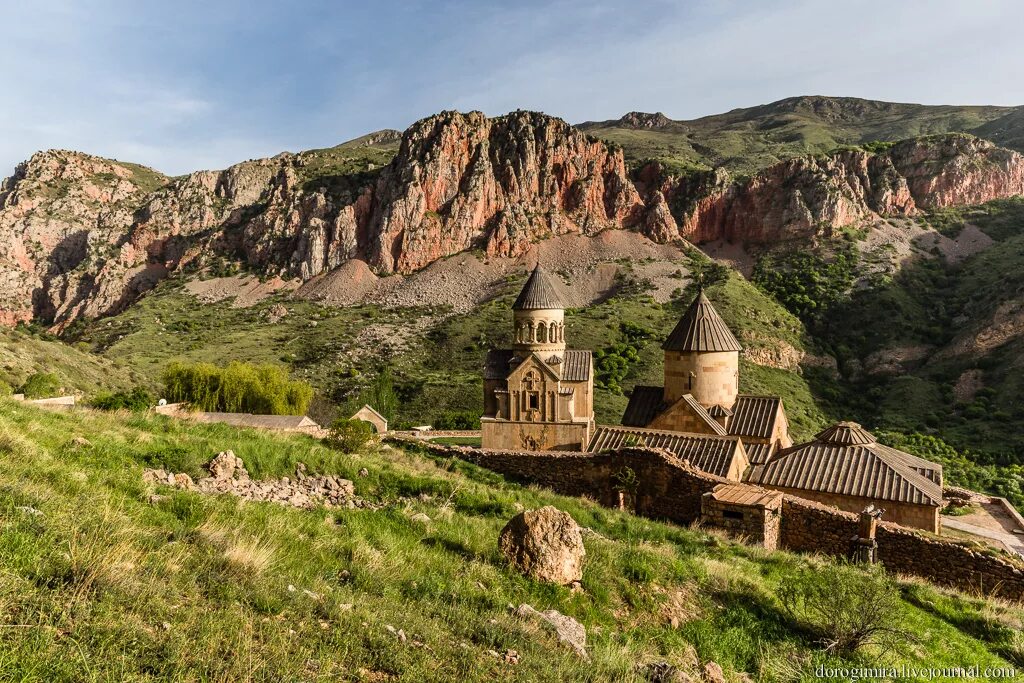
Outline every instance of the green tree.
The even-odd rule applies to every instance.
[[[332,423],[329,429],[328,435],[325,439],[325,443],[330,447],[345,453],[352,453],[361,449],[373,438],[375,433],[373,427],[363,420],[339,418]]]
[[[313,395],[313,388],[305,382],[290,380],[285,370],[278,366],[267,364],[255,365],[234,361],[223,368],[207,363],[188,364],[174,363],[168,366],[163,375],[166,397],[170,401],[186,402],[197,409],[205,411],[246,412],[257,414],[300,415],[305,414]]]
[[[62,388],[60,380],[54,373],[42,372],[37,372],[28,377],[24,383],[19,389],[19,393],[23,393],[27,399],[36,399],[53,397],[59,394]]]

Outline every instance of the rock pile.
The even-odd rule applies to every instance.
[[[180,473],[176,474],[160,469],[146,469],[142,478],[147,483],[168,485],[176,488],[204,493],[228,493],[251,501],[269,501],[304,509],[310,509],[320,505],[327,507],[365,507],[365,503],[355,495],[353,482],[333,475],[321,476],[308,476],[304,465],[300,463],[294,479],[286,477],[276,480],[252,480],[241,459],[229,450],[219,453],[207,466],[211,476],[194,481],[188,474]]]
[[[513,566],[524,574],[537,580],[565,585],[580,581],[582,577],[582,564],[586,553],[580,527],[570,515],[551,506],[546,506],[539,509],[526,511],[511,519],[501,532],[499,539],[499,546],[503,554]]]

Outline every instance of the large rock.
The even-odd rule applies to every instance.
[[[242,460],[236,456],[230,449],[219,453],[214,457],[208,465],[208,468],[212,478],[219,480],[232,479],[236,478],[248,480],[249,476]]]
[[[526,511],[511,519],[499,535],[500,550],[513,566],[526,575],[537,580],[565,585],[578,581],[582,578],[582,564],[586,553],[580,528],[570,515],[551,506],[546,506],[539,509]]]

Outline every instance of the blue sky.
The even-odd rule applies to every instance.
[[[615,118],[630,110],[662,111],[673,118],[691,118],[802,94],[844,95],[896,101],[961,104],[1024,104],[1024,50],[1021,46],[1024,4],[1013,0],[845,2],[765,0],[761,2],[563,1],[328,2],[234,1],[0,0],[0,131],[0,177],[39,148],[68,148],[148,164],[173,175],[290,150],[329,146],[380,128],[403,128],[419,118],[444,109],[479,109],[494,116],[517,108],[542,110],[574,122]]]

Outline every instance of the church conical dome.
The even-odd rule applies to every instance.
[[[742,347],[704,293],[700,291],[694,301],[673,330],[662,346],[663,350],[680,352],[703,351],[709,352],[732,351],[741,351]]]
[[[565,309],[565,298],[562,292],[561,283],[551,275],[538,263],[531,274],[513,305],[513,310]]]
[[[858,423],[852,422],[839,422],[816,435],[815,440],[820,443],[832,445],[864,445],[876,443],[875,437]]]

